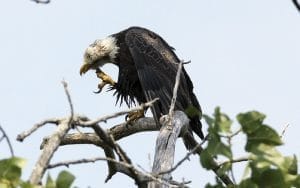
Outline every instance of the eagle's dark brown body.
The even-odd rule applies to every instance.
[[[149,30],[138,27],[132,27],[128,29],[112,35],[110,36],[116,39],[116,44],[119,48],[114,60],[113,61],[119,68],[119,74],[117,84],[112,88],[116,90],[117,101],[124,102],[130,107],[136,101],[139,103],[143,103],[158,97],[160,102],[155,103],[151,110],[156,121],[158,123],[161,115],[167,114],[170,106],[178,64],[180,61],[172,49],[160,36]],[[185,111],[190,119],[190,127],[200,138],[204,138],[201,129],[202,126],[200,121],[201,115],[201,109],[197,99],[193,92],[193,83],[183,67],[180,79],[175,110]]]

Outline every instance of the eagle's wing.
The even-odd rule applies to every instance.
[[[138,28],[127,31],[125,41],[128,46],[137,70],[139,79],[146,97],[147,101],[151,100],[157,97],[159,98],[159,102],[154,104],[154,105],[151,109],[155,119],[158,123],[161,115],[168,113],[169,108],[172,97],[179,60],[171,48],[161,37],[150,31]],[[181,73],[180,83],[177,95],[176,109],[184,111],[192,103],[184,73]]]

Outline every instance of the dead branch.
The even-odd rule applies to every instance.
[[[292,0],[293,3],[299,12],[300,12],[300,5],[298,1],[299,0]]]
[[[119,112],[104,116],[102,116],[94,120],[79,122],[79,126],[85,127],[89,127],[96,124],[101,122],[105,122],[110,119],[133,112],[141,110],[143,110],[148,107],[152,106],[155,102],[159,100],[160,99],[156,98],[146,103],[140,105],[136,107],[128,109],[129,110],[124,110]]]
[[[173,117],[167,116],[163,116],[162,121],[161,135],[157,140],[157,146],[153,168],[153,174],[139,171],[132,164],[131,160],[122,148],[118,145],[116,141],[132,134],[143,131],[149,131],[158,130],[159,127],[152,118],[143,118],[131,124],[123,123],[106,130],[102,129],[98,124],[100,122],[106,122],[107,120],[133,111],[140,110],[152,105],[157,99],[132,109],[119,112],[92,120],[84,116],[74,115],[73,105],[67,87],[67,83],[63,83],[70,107],[71,115],[67,117],[58,119],[59,118],[47,119],[37,124],[28,131],[26,131],[18,136],[18,140],[22,140],[44,125],[50,123],[58,125],[56,131],[49,137],[44,140],[43,151],[30,177],[31,184],[38,184],[47,168],[53,168],[54,166],[49,166],[49,162],[59,145],[76,144],[93,144],[99,146],[103,149],[106,156],[97,159],[107,161],[109,172],[106,181],[108,181],[115,173],[119,172],[125,174],[134,179],[139,188],[151,187],[151,185],[157,185],[160,187],[187,187],[185,184],[190,182],[178,182],[171,180],[172,167],[174,160],[175,142],[180,133],[195,147],[189,155],[193,153],[200,154],[203,149],[195,140],[193,136],[185,128],[188,124],[188,117],[182,112],[172,112]],[[89,127],[93,129],[95,133],[82,133],[66,134],[71,128],[76,126]],[[228,176],[218,174],[218,166],[216,161],[214,171],[226,185],[231,185],[232,183]],[[59,163],[62,165],[75,164],[80,162],[69,161],[69,163]],[[93,161],[83,159],[81,162],[86,162]],[[170,119],[172,126],[167,126]],[[175,165],[175,169],[181,164]],[[180,79],[176,79],[178,83]],[[115,155],[117,155],[117,160]]]
[[[29,136],[34,132],[43,126],[47,124],[53,124],[58,125],[62,120],[63,119],[53,118],[48,118],[50,119],[46,119],[40,122],[35,124],[32,128],[28,130],[23,132],[17,136],[17,140],[22,142],[25,138]]]
[[[9,138],[6,133],[4,129],[3,129],[1,125],[0,126],[0,132],[2,133],[2,137],[0,138],[0,142],[4,139],[6,139],[6,141],[9,147],[10,152],[12,157],[14,157],[14,153],[12,145]]]
[[[58,148],[61,141],[64,136],[69,130],[71,127],[73,116],[72,102],[70,96],[67,86],[67,85],[64,81],[63,83],[64,89],[71,107],[71,114],[70,118],[66,119],[65,121],[61,121],[56,130],[52,135],[49,140],[46,147],[44,148],[42,153],[39,158],[30,176],[29,180],[31,184],[38,184],[41,180],[50,161],[54,153]]]
[[[177,93],[180,81],[181,72],[182,72],[183,61],[180,61],[179,65],[178,63],[178,68],[175,80],[175,83],[173,91],[173,96],[172,98],[170,107],[168,115],[170,116],[168,117],[172,117],[174,112],[175,105],[177,97]]]
[[[168,115],[162,116],[160,120],[162,127],[157,138],[156,143],[155,153],[152,171],[153,174],[156,174],[164,180],[169,181],[172,179],[171,175],[171,171],[163,174],[159,175],[162,171],[166,172],[172,168],[174,161],[175,149],[176,141],[181,132],[184,135],[188,131],[189,120],[185,113],[180,111],[174,112],[177,96],[177,91],[179,86],[181,73],[182,69],[182,61],[179,63],[175,80],[175,84],[173,90],[173,95]],[[159,184],[156,182],[151,182],[148,184],[148,188],[167,188],[170,187],[164,184]]]
[[[186,186],[182,186],[191,182],[181,182],[171,181],[171,183],[169,183],[165,181],[154,176],[147,172],[142,172],[138,170],[131,164],[129,164],[125,162],[119,161],[115,159],[102,157],[94,157],[96,158],[85,159],[73,160],[60,162],[48,165],[48,169],[65,166],[68,167],[71,165],[81,164],[88,163],[93,163],[99,161],[109,161],[115,163],[116,167],[118,170],[118,172],[120,172],[131,177],[132,175],[133,174],[129,173],[128,169],[132,169],[139,177],[142,181],[146,183],[151,181],[155,181],[160,183],[165,184],[171,187],[188,187]]]
[[[280,136],[280,138],[283,138],[284,135],[289,126],[289,124],[287,124],[284,128]]]
[[[152,106],[157,100],[158,102],[158,98],[155,98],[155,99],[139,106],[126,110],[115,113],[97,118],[95,120],[91,120],[85,116],[79,115],[75,115],[73,118],[73,123],[77,125],[71,125],[73,126],[90,127],[96,124],[101,122],[105,122],[110,119],[133,112],[135,111],[144,109],[144,108]],[[39,128],[49,123],[50,124],[54,124],[58,125],[60,122],[65,121],[66,117],[65,117],[63,118],[50,118],[42,121],[36,124],[29,130],[23,132],[17,136],[17,140],[22,142],[25,138],[29,136]],[[124,126],[128,126],[125,123]],[[70,106],[72,106],[71,103]],[[67,118],[71,118],[69,117],[67,117]],[[119,133],[122,134],[124,133]]]
[[[202,141],[202,142],[198,144],[190,151],[179,161],[170,169],[166,171],[161,171],[160,174],[169,173],[175,171],[181,164],[187,160],[189,160],[189,157],[196,152],[199,148],[200,147],[207,141],[208,137],[208,134]]]
[[[153,118],[147,117],[139,119],[137,121],[133,122],[130,123],[132,124],[121,123],[123,124],[116,125],[111,128],[106,130],[107,134],[112,135],[113,137],[116,141],[136,133],[150,131],[157,131],[160,129],[156,124]],[[64,145],[85,144],[92,144],[97,146],[102,147],[105,145],[104,141],[98,137],[95,133],[73,133],[71,134],[67,134],[62,140],[60,145],[62,146]],[[46,142],[47,143],[49,139],[47,136],[43,141],[41,145],[41,150],[44,146]]]
[[[95,163],[97,161],[110,161],[116,163],[117,163],[124,166],[128,168],[130,168],[130,165],[124,162],[121,162],[117,160],[111,158],[99,157],[94,157],[96,158],[85,159],[73,160],[60,162],[52,164],[49,164],[47,168],[49,169],[63,166],[70,167],[68,166],[78,164],[91,163]]]
[[[157,138],[156,142],[156,146],[153,166],[152,171],[152,173],[158,175],[163,179],[167,181],[171,181],[171,173],[166,173],[159,175],[161,171],[167,171],[172,168],[174,162],[174,158],[176,141],[182,129],[183,130],[188,130],[184,127],[189,125],[189,120],[185,114],[180,111],[176,111],[172,113],[174,115],[171,123],[172,127],[168,126],[169,122],[168,120],[164,122]],[[153,182],[149,183],[148,188],[169,187],[163,184],[157,184],[157,182]]]

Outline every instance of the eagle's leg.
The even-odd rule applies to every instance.
[[[142,117],[144,117],[145,110],[143,108],[142,110],[134,111],[127,114],[129,115],[126,115],[125,119],[127,123],[133,122]]]
[[[116,83],[112,78],[101,70],[100,69],[96,69],[96,73],[97,77],[101,79],[102,81],[102,82],[98,84],[98,90],[99,88],[98,92],[95,93],[99,93],[101,92],[103,87],[108,84],[112,86],[114,86]]]

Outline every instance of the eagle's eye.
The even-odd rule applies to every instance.
[[[91,55],[90,54],[86,54],[85,57],[87,60],[91,60]]]

